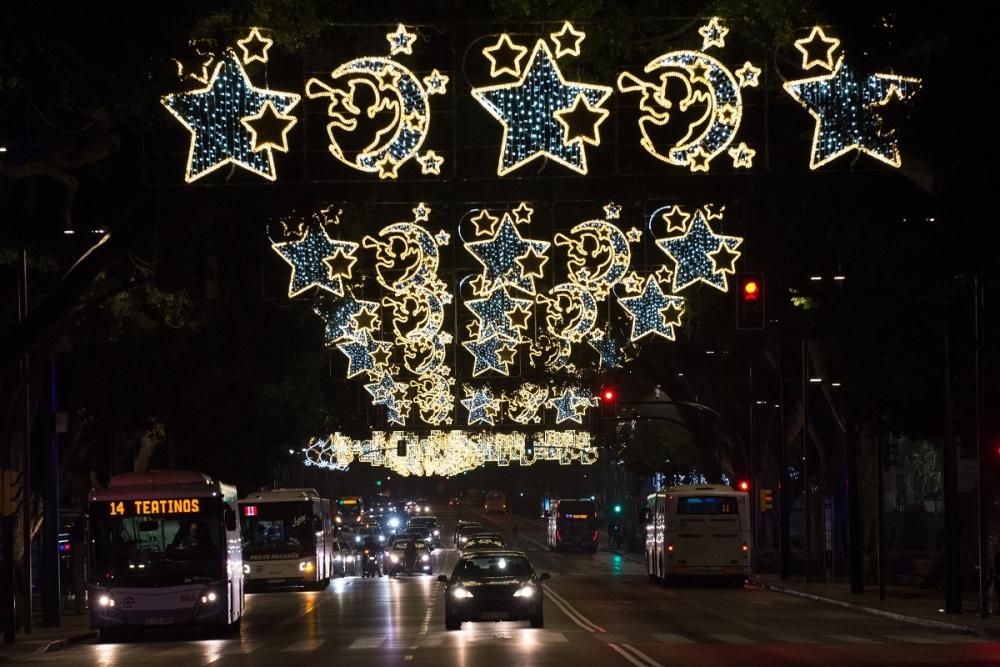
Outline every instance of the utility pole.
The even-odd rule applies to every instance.
[[[803,420],[802,427],[802,474],[804,490],[805,510],[805,546],[806,550],[805,567],[805,578],[807,583],[811,582],[812,566],[812,531],[811,526],[812,510],[809,474],[809,459],[808,452],[809,432],[808,411],[809,406],[808,397],[808,390],[809,380],[808,375],[807,348],[806,339],[801,338],[801,393]]]
[[[979,547],[979,596],[980,618],[987,619],[990,611],[989,602],[990,573],[991,567],[989,556],[989,508],[991,504],[986,492],[986,470],[985,459],[988,455],[985,449],[983,421],[984,420],[982,395],[983,391],[983,287],[978,269],[974,276],[974,340],[975,346],[974,365],[975,442],[977,454],[978,480],[977,490]]]
[[[58,484],[59,480],[58,431],[56,419],[58,409],[55,358],[53,352],[49,360],[49,391],[47,411],[45,418],[46,429],[45,438],[45,459],[43,467],[43,509],[44,513],[42,529],[42,626],[47,627],[58,627],[60,623],[60,583],[58,539],[60,525],[58,507],[59,503]]]
[[[22,458],[22,506],[21,504],[23,555],[22,559],[23,571],[21,620],[25,634],[32,634],[33,604],[32,529],[32,509],[31,458],[32,451],[31,442],[32,412],[31,403],[29,354],[25,353],[21,361],[22,380],[24,397],[23,451]],[[27,251],[22,248],[19,281],[18,307],[19,323],[28,315]]]
[[[954,406],[952,390],[951,347],[950,322],[946,317],[944,332],[944,413],[943,473],[945,526],[945,613],[962,614],[961,573],[961,543],[960,512],[957,474],[958,454],[955,441],[954,420]]]
[[[849,403],[845,399],[844,404],[844,415],[846,435],[846,446],[845,451],[847,462],[848,496],[849,564],[852,595],[864,593],[862,545],[863,526],[860,505],[860,488],[858,476],[856,437],[855,425]]]
[[[790,580],[790,519],[791,511],[790,502],[788,468],[785,409],[783,350],[783,340],[779,334],[778,354],[779,396],[779,428],[778,461],[779,471],[778,484],[780,564],[780,580]]]

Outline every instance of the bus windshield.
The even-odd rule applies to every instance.
[[[288,557],[298,557],[298,552],[313,549],[315,541],[312,503],[307,502],[262,502],[258,504],[241,504],[241,532],[244,552],[251,559],[256,555],[292,552],[296,554]]]
[[[225,540],[221,527],[220,508],[201,512],[194,518],[189,514],[172,515],[114,516],[98,513],[91,518],[91,530],[93,557],[91,571],[99,584],[124,586],[166,586],[220,579],[224,576],[224,551]],[[210,504],[203,502],[201,507],[205,508]]]
[[[678,498],[677,515],[698,515],[702,514],[723,515],[734,515],[738,514],[737,505],[737,498],[729,496],[692,496]]]

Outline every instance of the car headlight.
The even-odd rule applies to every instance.
[[[425,512],[429,512],[430,510],[429,506],[425,506],[424,509]]]
[[[342,556],[338,554],[339,555],[335,555],[333,560],[336,561],[340,561],[342,560]]]
[[[461,599],[465,599],[472,598],[473,594],[467,590],[461,587],[456,587],[452,589],[452,594],[454,598]]]
[[[311,562],[307,561],[299,562],[299,571],[302,572],[309,573],[315,571],[315,564]]]
[[[385,537],[381,535],[379,537],[379,542],[383,542],[385,541]]]
[[[396,555],[391,555],[390,557],[390,561],[394,564],[398,563],[400,558]]]
[[[360,536],[355,536],[355,541],[356,543],[360,543],[362,541]]]
[[[244,574],[250,574],[251,572],[251,566],[248,564],[244,564],[242,568]]]
[[[517,590],[513,595],[514,597],[523,598],[528,598],[532,597],[535,593],[535,587],[531,585],[525,585]]]
[[[468,538],[466,537],[462,537],[460,541],[463,543],[466,543],[468,540]]]
[[[398,518],[391,518],[388,523],[391,528],[398,528],[400,524],[400,522]]]
[[[440,534],[440,530],[434,530],[433,533],[434,536],[439,536]]]
[[[428,561],[429,561],[429,555],[425,554],[424,553],[421,557],[421,560],[425,562]]]
[[[335,522],[339,524],[340,523],[342,522],[342,517],[338,516],[335,517]]]

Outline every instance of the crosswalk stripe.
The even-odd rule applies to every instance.
[[[906,635],[892,634],[885,637],[908,643],[927,644],[939,644],[943,642],[936,639],[925,637],[910,635]]]
[[[386,640],[386,637],[364,637],[356,639],[349,647],[351,649],[372,649],[381,647]]]
[[[690,639],[679,634],[671,633],[652,633],[652,637],[658,641],[666,643],[695,643]]]
[[[314,651],[324,644],[325,640],[319,639],[314,639],[310,640],[302,640],[294,643],[282,650],[285,652],[295,652]]]
[[[754,643],[754,640],[736,634],[722,633],[716,634],[707,635],[724,643],[738,644],[745,643]]]
[[[852,635],[828,635],[832,638],[846,643],[861,644],[868,644],[881,643],[876,640]]]

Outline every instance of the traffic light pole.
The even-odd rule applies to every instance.
[[[863,570],[862,519],[860,504],[860,487],[858,477],[858,467],[856,457],[856,437],[855,426],[849,404],[845,400],[846,448],[848,492],[848,536],[850,580],[852,594],[862,594],[864,590]]]

